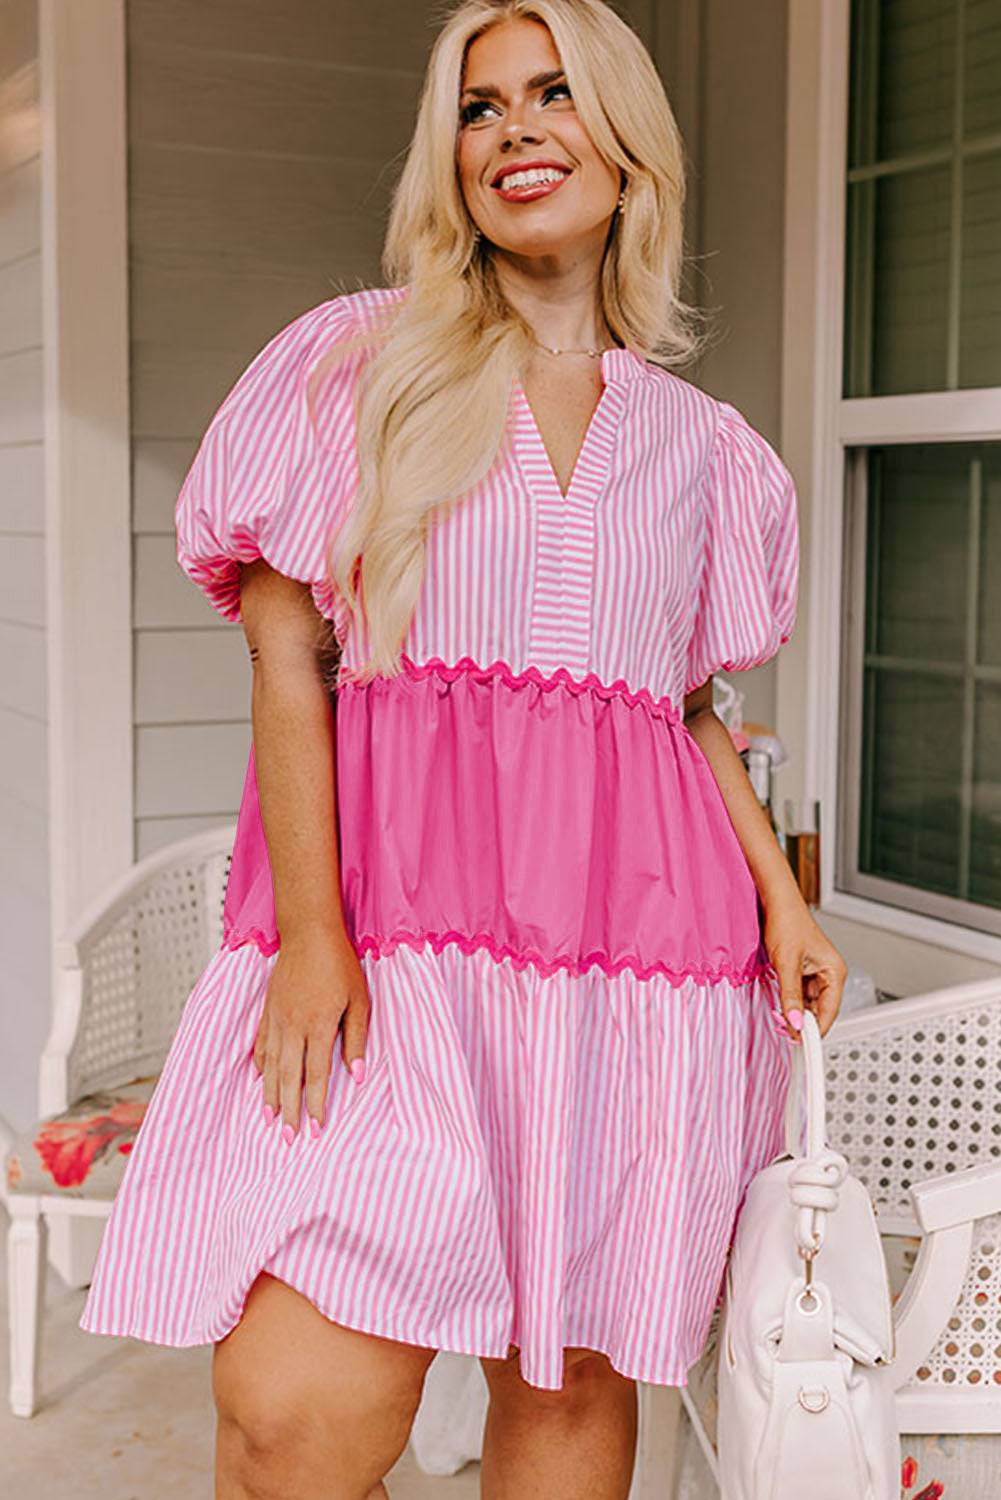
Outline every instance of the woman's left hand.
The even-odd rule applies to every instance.
[[[765,907],[763,937],[768,956],[778,976],[782,1009],[792,1038],[799,1041],[801,1032],[788,1020],[790,1011],[809,1006],[817,1020],[821,1037],[827,1034],[839,1011],[848,968],[844,959],[822,931],[802,898],[798,896],[792,900],[768,903]]]

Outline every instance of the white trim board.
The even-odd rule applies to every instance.
[[[39,11],[40,102],[42,149],[42,270],[47,622],[50,717],[49,751],[51,912],[53,944],[83,906],[133,861],[133,816],[131,549],[124,0],[91,0],[85,7],[41,0]]]

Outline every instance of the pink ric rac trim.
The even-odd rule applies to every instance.
[[[466,954],[486,949],[495,961],[510,960],[514,968],[520,971],[530,967],[547,977],[561,970],[579,975],[596,966],[611,978],[629,968],[641,980],[660,974],[676,985],[690,978],[703,985],[726,980],[737,986],[752,981],[768,969],[768,960],[762,953],[757,953],[742,967],[725,961],[714,969],[704,965],[687,965],[673,966],[662,960],[644,967],[634,955],[625,955],[613,963],[600,951],[576,960],[564,955],[548,960],[539,952],[528,949],[517,950],[511,946],[497,943],[489,934],[477,934],[470,937],[455,931],[440,933],[401,931],[388,938],[366,935],[355,944],[359,955],[370,950],[378,957],[391,954],[401,943],[418,951],[429,945],[439,955],[447,944],[454,943]]]
[[[500,657],[482,667],[467,655],[450,665],[439,657],[432,657],[419,664],[405,653],[401,653],[401,664],[409,678],[418,681],[433,675],[450,682],[462,677],[481,683],[495,677],[516,691],[530,684],[548,693],[560,687],[576,695],[588,694],[606,700],[614,698],[623,701],[631,707],[641,706],[652,714],[680,726],[683,722],[683,713],[667,694],[656,699],[647,688],[631,689],[622,676],[607,684],[592,671],[577,679],[563,666],[547,676],[532,665],[518,671]],[[349,687],[363,692],[371,684],[355,681],[346,668],[337,685],[339,692]]]
[[[645,967],[632,956],[625,956],[613,963],[599,952],[577,961],[563,955],[547,962],[540,953],[526,949],[519,952],[509,945],[498,944],[485,934],[468,937],[455,931],[441,933],[397,931],[390,938],[366,934],[354,943],[359,956],[370,951],[378,958],[391,955],[400,944],[421,952],[427,946],[439,955],[448,944],[455,944],[467,955],[486,949],[495,961],[509,960],[518,972],[531,967],[546,978],[562,970],[577,976],[596,966],[611,978],[629,968],[641,980],[660,974],[676,986],[689,979],[701,984],[712,984],[725,980],[736,986],[748,983],[770,971],[767,958],[757,953],[741,968],[729,961],[714,968],[692,965],[671,966],[661,960]],[[280,939],[267,937],[257,928],[238,929],[231,925],[224,933],[223,947],[233,951],[247,944],[254,944],[265,957],[280,951]]]
[[[280,938],[276,935],[267,937],[259,927],[238,927],[235,921],[224,922],[222,946],[228,950],[235,950],[249,943],[255,945],[264,956],[271,956],[280,950]]]

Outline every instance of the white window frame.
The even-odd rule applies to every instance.
[[[842,823],[838,784],[842,618],[842,565],[846,501],[846,450],[854,445],[936,440],[975,441],[1001,439],[1001,388],[853,399],[842,397],[845,211],[850,47],[850,0],[790,0],[788,42],[782,448],[801,489],[801,610],[796,632],[778,662],[779,716],[792,758],[787,794],[821,801],[820,921],[829,916],[926,944],[954,955],[1001,966],[1001,937],[921,912],[835,889],[837,838]]]

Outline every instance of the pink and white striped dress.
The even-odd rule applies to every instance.
[[[758,892],[710,765],[682,721],[683,696],[719,669],[745,669],[769,659],[790,636],[796,613],[798,546],[795,488],[786,467],[739,411],[621,346],[601,355],[604,387],[564,498],[521,384],[513,382],[506,443],[487,477],[429,528],[425,576],[398,677],[351,682],[366,644],[324,576],[325,544],[344,515],[357,477],[351,396],[360,354],[328,376],[311,425],[305,383],[331,342],[406,288],[375,288],[338,296],[294,319],[253,359],[211,421],[176,503],[178,562],[227,620],[239,620],[239,562],[263,556],[277,571],[310,584],[317,609],[333,621],[343,652],[335,697],[343,908],[372,997],[365,1083],[354,1084],[335,1044],[324,1128],[317,1139],[266,1126],[252,1047],[280,942],[251,752],[226,896],[224,941],[189,995],[104,1234],[80,1327],[173,1346],[217,1342],[238,1322],[248,1290],[262,1268],[296,1288],[329,1318],[356,1329],[436,1349],[503,1358],[515,1344],[526,1382],[560,1388],[564,1345],[602,1350],[625,1376],[680,1386],[705,1345],[738,1210],[749,1178],[783,1148],[782,1116],[790,1057],[774,973],[762,944]]]

